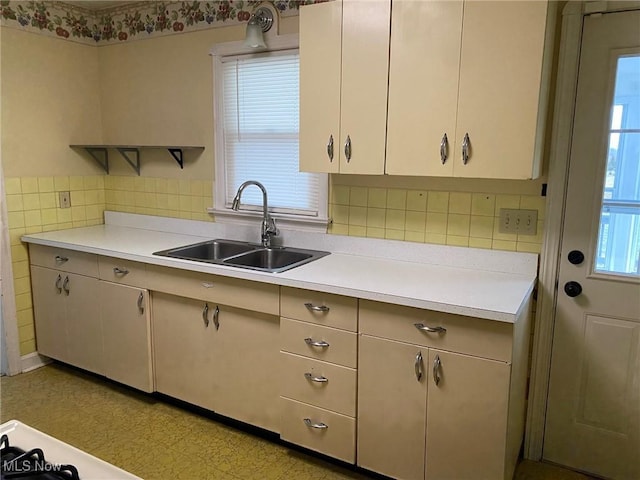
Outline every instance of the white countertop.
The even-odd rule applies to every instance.
[[[513,323],[530,296],[536,280],[537,255],[530,254],[369,239],[312,234],[284,233],[286,246],[332,251],[331,255],[281,273],[269,273],[233,267],[155,256],[153,252],[218,238],[256,241],[257,227],[236,227],[203,222],[154,218],[145,216],[107,212],[105,225],[26,235],[21,238],[26,242],[121,258],[129,260],[293,287],[309,289],[378,301]],[[403,261],[404,255],[410,257],[410,261]]]

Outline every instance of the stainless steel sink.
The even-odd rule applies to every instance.
[[[278,273],[305,264],[329,254],[329,252],[285,247],[264,247],[250,243],[221,239],[216,239],[194,244],[188,245],[162,251],[154,252],[154,255],[225,265],[274,273]]]

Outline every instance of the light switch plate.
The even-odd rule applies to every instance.
[[[538,210],[500,209],[499,232],[502,233],[513,233],[523,235],[536,235],[537,231],[537,220]]]
[[[70,208],[71,206],[70,192],[68,191],[60,191],[59,194],[59,202],[60,208]]]

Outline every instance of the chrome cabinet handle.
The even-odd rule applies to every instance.
[[[440,145],[440,152],[441,162],[444,166],[448,157],[448,138],[446,133],[445,133],[442,138]]]
[[[59,294],[61,294],[62,290],[62,286],[61,285],[62,279],[60,273],[57,277],[55,284],[56,289],[57,287],[58,293]]]
[[[311,422],[313,421],[309,418],[304,418],[303,421],[307,427],[317,429],[326,429],[330,428],[326,424],[321,422],[317,423]]]
[[[436,386],[438,386],[439,383],[441,379],[440,373],[441,361],[438,354],[437,356],[436,354],[433,365],[433,379]]]
[[[201,285],[205,288],[212,288],[214,287],[214,283],[206,282],[202,282]]]
[[[209,308],[207,303],[205,303],[202,313],[202,317],[205,325],[205,328],[209,326],[208,312]]]
[[[415,374],[417,381],[421,381],[423,374],[423,368],[422,355],[419,351],[415,358],[414,368],[415,370]]]
[[[63,257],[59,255],[56,255],[55,258],[56,263],[64,263],[68,261],[70,259],[67,257]]]
[[[431,333],[439,333],[443,334],[446,333],[446,328],[445,328],[441,326],[433,327],[425,326],[424,324],[420,323],[413,324],[418,330]]]
[[[334,141],[333,136],[331,133],[327,146],[327,153],[330,160],[330,162],[332,162],[334,157]]]
[[[70,277],[66,276],[62,287],[64,290],[67,296],[68,296],[70,292],[69,283],[70,283],[69,278]]]
[[[310,311],[325,312],[329,312],[330,308],[324,305],[317,306],[312,304],[313,303],[304,303],[305,307]]]
[[[352,148],[350,136],[348,135],[345,143],[345,147],[344,150],[347,161],[348,164],[350,160],[352,155]]]
[[[144,314],[144,303],[143,305],[144,299],[144,295],[141,291],[140,293],[137,302],[137,306],[141,315]]]
[[[129,273],[129,270],[125,269],[121,269],[118,267],[114,267],[113,270],[114,274],[117,275],[125,275]]]
[[[468,133],[465,133],[465,135],[463,139],[462,148],[462,159],[463,165],[467,165],[470,155],[470,139]]]
[[[308,372],[304,373],[304,376],[307,380],[312,381],[318,383],[328,383],[328,378],[327,378],[323,376],[315,376],[311,373]]]
[[[219,330],[220,326],[219,319],[219,315],[220,309],[219,311],[219,306],[216,305],[213,316],[213,320],[216,330]]]
[[[330,344],[324,341],[315,341],[311,338],[309,337],[304,339],[305,343],[310,346],[314,347],[327,348],[331,345]]]

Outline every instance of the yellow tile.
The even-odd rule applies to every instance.
[[[425,232],[426,222],[426,212],[412,211],[407,211],[406,213],[405,230],[415,232]]]
[[[70,176],[69,179],[69,189],[72,191],[80,191],[84,190],[84,180],[82,176]]]
[[[138,176],[133,178],[133,188],[135,192],[144,192],[145,190],[145,178],[143,177]]]
[[[497,250],[501,250],[516,251],[516,242],[514,241],[496,240],[494,239],[492,243],[492,249]]]
[[[177,179],[167,179],[167,193],[170,194],[178,194],[179,192],[179,183]]]
[[[430,233],[426,233],[425,236],[425,243],[436,244],[442,244],[442,245],[446,244],[446,235],[444,234]]]
[[[375,228],[384,229],[385,225],[386,210],[383,208],[367,208],[367,218],[366,223],[367,227],[371,227]],[[368,233],[367,236],[371,236]]]
[[[24,208],[23,194],[7,194],[6,197],[7,212],[23,212]]]
[[[77,190],[72,190],[71,193],[71,205],[74,206],[82,206],[86,205],[85,196],[85,191]]]
[[[386,208],[387,196],[387,190],[383,188],[368,188],[368,206],[375,208],[382,208],[382,209]]]
[[[113,190],[105,190],[105,202],[108,204],[116,204],[117,202],[117,191]]]
[[[458,236],[469,237],[470,223],[470,215],[456,214],[448,214],[447,225],[447,236]]]
[[[405,234],[404,230],[386,229],[385,230],[385,238],[391,240],[404,240],[405,238]]]
[[[178,195],[169,194],[167,195],[168,201],[168,209],[171,211],[177,211],[179,210],[180,202],[180,196]]]
[[[535,253],[539,254],[541,251],[541,245],[536,243],[531,243],[517,241],[516,251],[521,252]]]
[[[96,182],[96,187],[94,188],[101,190],[105,188],[105,182],[108,177],[107,175],[97,175],[95,176]]]
[[[189,193],[193,196],[202,196],[204,192],[203,183],[202,181],[198,180],[193,180],[190,182],[190,186],[191,192]]]
[[[349,205],[350,193],[350,189],[348,186],[338,185],[332,185],[332,203],[339,205]]]
[[[13,262],[20,261],[28,261],[28,251],[26,245],[21,243],[22,244],[11,246],[11,258]]]
[[[92,219],[86,221],[87,226],[101,225],[103,223],[102,219]]]
[[[526,196],[524,195],[520,197],[520,209],[538,210],[538,220],[544,220],[546,211],[546,197],[534,196]]]
[[[47,193],[40,193],[39,196],[40,204],[40,208],[44,209],[51,208],[56,208],[57,206],[56,198],[56,194],[52,192]]]
[[[35,339],[30,339],[30,340],[22,342],[20,342],[19,347],[21,356],[27,355],[36,351],[36,346]]]
[[[167,179],[165,178],[156,178],[155,181],[156,185],[155,186],[155,190],[157,193],[161,193],[166,194],[167,192]]]
[[[22,194],[21,179],[18,177],[13,177],[11,178],[4,178],[4,185],[5,191],[7,195],[16,194]]]
[[[134,192],[135,191],[134,184],[134,178],[138,178],[139,177],[125,176],[121,176],[119,180],[120,189],[126,191],[130,192]]]
[[[385,229],[383,228],[371,227],[367,227],[366,230],[366,236],[369,238],[379,238],[384,239],[385,237]]]
[[[520,208],[520,195],[496,195],[495,204],[495,211],[494,215],[499,217],[500,213],[500,209],[504,208],[511,209],[516,209]]]
[[[32,308],[32,303],[31,296],[28,292],[24,294],[19,294],[15,295],[16,305],[16,310],[22,310]]]
[[[21,236],[25,234],[25,232],[24,228],[10,228],[9,231],[10,241],[10,245],[19,245],[22,243],[21,240]]]
[[[23,194],[23,200],[24,210],[38,210],[41,208],[40,201],[40,193],[32,193],[30,194]]]
[[[18,326],[23,326],[35,323],[34,322],[33,309],[25,309],[17,312]],[[28,279],[20,279],[21,283],[26,281],[28,284]]]
[[[494,216],[495,208],[495,195],[491,194],[474,193],[472,194],[471,213],[472,215],[483,216]]]
[[[55,208],[51,208],[49,209],[45,209],[41,210],[42,222],[43,225],[49,225],[58,223],[57,209]]]
[[[406,231],[405,234],[405,240],[407,241],[423,243],[425,240],[425,233],[423,232],[411,231]]]
[[[188,180],[180,179],[178,182],[178,191],[180,195],[190,195],[191,193],[191,188],[190,181]]]
[[[42,232],[47,232],[51,231],[60,230],[61,229],[59,225],[60,224],[52,224],[48,225],[43,225],[42,228]]]
[[[80,220],[78,221],[74,221],[72,222],[73,226],[73,228],[86,227],[87,225],[87,224],[86,220]]]
[[[104,204],[105,202],[105,197],[106,191],[104,190],[98,190],[97,193],[97,203],[100,204]]]
[[[428,192],[427,212],[447,213],[449,206],[449,192],[433,192]]]
[[[469,247],[491,249],[492,247],[492,241],[491,239],[483,238],[478,238],[470,237],[469,240]]]
[[[21,180],[22,194],[34,193],[38,193],[38,177],[22,177]]]
[[[84,195],[85,205],[95,205],[99,203],[98,198],[98,190],[93,189],[95,190],[88,190],[84,192]]]
[[[471,193],[456,192],[452,192],[449,196],[449,208],[448,212],[455,214],[470,214],[471,210]]]
[[[38,226],[42,225],[41,210],[32,210],[30,211],[25,211],[24,214],[25,226],[27,227]]]
[[[211,196],[213,193],[213,181],[209,180],[202,180],[203,188],[203,196]]]
[[[87,220],[92,220],[101,219],[103,211],[101,207],[97,205],[90,205],[85,207],[86,215]]]
[[[15,262],[12,262],[12,267],[14,280],[21,278],[29,278],[29,263],[26,261],[19,261]]]
[[[23,211],[16,212],[8,212],[8,224],[9,228],[21,228],[25,227],[25,220]]]
[[[54,177],[39,177],[38,180],[38,191],[42,193],[47,192],[52,192],[55,190],[54,185]]]
[[[353,225],[349,225],[348,234],[349,236],[353,236],[366,237],[366,227],[364,226]]]
[[[129,190],[130,191],[125,191],[120,193],[119,198],[120,196],[120,200],[119,203],[122,205],[132,207],[135,205],[135,200],[136,192]]]
[[[367,214],[367,210],[365,207],[351,206],[349,208],[349,226],[366,226]]]
[[[33,225],[31,226],[27,226],[25,229],[25,234],[29,235],[30,234],[38,233],[42,232],[42,225]]]
[[[447,235],[446,240],[446,244],[448,245],[455,246],[468,247],[469,245],[469,237],[452,235]]]
[[[72,222],[62,222],[58,224],[58,229],[60,229],[60,230],[73,228],[73,226]]]
[[[115,181],[115,176],[108,175],[104,177],[104,188],[108,190],[115,190],[116,180]]]
[[[144,195],[144,201],[143,206],[146,208],[156,208],[156,194],[153,192],[145,192]]]
[[[67,176],[57,176],[55,177],[54,178],[54,185],[55,191],[66,191],[70,190],[70,186],[69,177]]]
[[[71,222],[72,220],[72,208],[60,209],[59,208],[57,214],[58,218],[58,222],[60,223],[64,223]]]
[[[84,176],[83,179],[84,190],[94,190],[98,188],[98,179],[102,177],[100,177],[95,175],[90,175],[92,176]]]
[[[349,216],[349,207],[345,205],[332,205],[332,213],[333,221],[339,224],[348,225],[349,221],[348,222]]]
[[[425,212],[427,205],[428,192],[424,191],[410,190],[407,193],[407,205],[406,209],[412,211]]]
[[[448,217],[446,213],[440,213],[428,212],[426,219],[426,230],[427,234],[431,234],[446,235],[447,229],[447,221]],[[428,243],[434,243],[433,241]]]
[[[387,209],[406,210],[406,203],[407,191],[400,189],[389,189],[387,192]]]
[[[145,192],[151,193],[155,193],[156,191],[156,179],[151,177],[145,177],[144,182],[144,188]]]
[[[205,207],[202,196],[192,196],[191,199],[191,212],[194,213],[202,213],[205,211]]]
[[[86,210],[85,206],[72,206],[71,209],[72,222],[76,222],[85,221],[87,217],[86,216]]]
[[[165,193],[157,193],[156,196],[157,207],[160,209],[168,209],[168,195]]]
[[[145,202],[145,199],[144,192],[140,191],[135,191],[134,194],[134,200],[133,204],[137,207],[143,207]]]
[[[191,212],[191,197],[187,195],[180,195],[179,198],[179,210],[182,211],[186,211]]]
[[[494,217],[490,217],[471,215],[469,235],[470,237],[479,238],[489,239],[493,238],[494,221]]]
[[[386,209],[386,217],[385,228],[395,230],[400,230],[404,231],[406,214],[405,210],[400,210]]]
[[[350,187],[350,205],[355,206],[366,207],[368,203],[368,189],[365,187]]]
[[[19,337],[20,341],[25,341],[35,339],[35,333],[34,326],[33,324],[30,324],[19,327]]]
[[[204,205],[209,208],[213,207],[214,203],[213,202],[213,198],[211,194],[207,194],[203,196]]]

